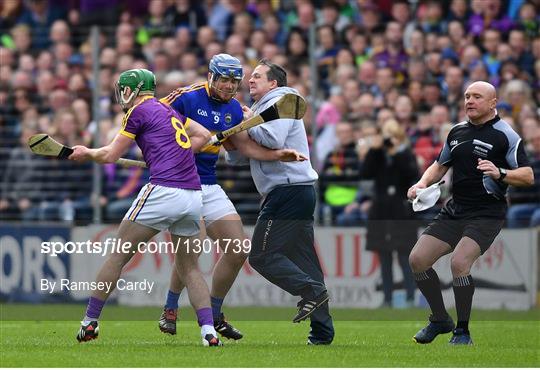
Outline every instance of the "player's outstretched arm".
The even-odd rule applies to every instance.
[[[419,181],[408,190],[407,195],[408,199],[414,199],[416,196],[416,190],[425,188],[441,180],[446,173],[448,171],[449,167],[442,165],[436,161],[432,165],[427,168]]]
[[[73,153],[67,158],[76,161],[86,161],[91,160],[100,163],[114,163],[127,151],[132,144],[134,140],[124,135],[118,134],[111,143],[106,146],[92,149],[84,146],[73,146]]]
[[[246,157],[261,161],[283,161],[287,162],[292,161],[303,161],[308,159],[306,156],[291,149],[279,149],[277,150],[269,149],[256,143],[255,141],[251,139],[246,131],[243,131],[229,137],[232,145],[245,157]]]
[[[186,131],[190,139],[193,152],[199,152],[202,147],[209,141],[212,135],[207,129],[200,124],[193,120],[189,119],[189,123],[186,128]]]

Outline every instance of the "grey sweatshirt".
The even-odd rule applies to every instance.
[[[259,193],[264,196],[276,187],[290,185],[311,185],[318,179],[318,175],[311,165],[309,160],[301,162],[259,161],[250,158],[250,166],[253,179]],[[271,149],[282,149],[286,148],[293,149],[309,157],[309,149],[303,120],[285,119],[277,119],[249,129],[248,133],[252,139],[261,145]],[[279,87],[270,91],[252,106],[253,114],[258,114],[276,102],[283,95],[290,92],[299,95],[297,90],[287,87]]]

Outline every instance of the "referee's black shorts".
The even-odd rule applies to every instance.
[[[468,206],[457,204],[451,198],[440,212],[424,231],[423,234],[430,235],[449,244],[452,249],[454,249],[462,237],[466,236],[472,239],[479,244],[482,254],[489,248],[500,231],[504,223],[506,212],[506,205],[502,203],[479,206]]]

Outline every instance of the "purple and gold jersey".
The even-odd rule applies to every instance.
[[[226,130],[240,123],[244,117],[240,103],[234,98],[226,103],[219,102],[211,98],[209,92],[208,83],[198,83],[188,87],[176,89],[160,101],[171,106],[180,114],[202,125],[213,134]],[[212,145],[206,145],[199,152],[195,154],[197,169],[202,184],[209,185],[217,184],[216,173],[216,163],[218,159],[220,147]]]
[[[150,170],[150,183],[163,186],[177,188],[197,190],[201,189],[200,181],[196,168],[190,140],[185,130],[186,118],[180,115],[169,106],[161,103],[152,96],[148,96],[128,111],[123,118],[121,134],[135,140],[142,151],[144,159]]]

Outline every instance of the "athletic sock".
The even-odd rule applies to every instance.
[[[213,327],[212,309],[209,307],[205,307],[196,311],[196,313],[198,321],[199,326],[201,327],[204,325],[209,325]]]
[[[211,334],[217,338],[217,334],[213,325],[204,325],[202,326],[201,327],[201,336],[204,338],[207,334]]]
[[[466,275],[468,276],[463,276],[454,278],[453,283],[453,287],[455,298],[456,307],[458,322],[456,327],[464,329],[465,332],[468,333],[468,326],[472,304],[472,301],[475,289],[474,283],[473,279],[471,275]]]
[[[426,299],[430,307],[433,314],[433,321],[443,321],[447,320],[449,316],[445,308],[440,285],[440,281],[436,272],[432,267],[424,272],[414,273],[415,280],[418,287]]]
[[[90,297],[87,307],[85,316],[83,320],[83,325],[87,325],[92,321],[97,321],[99,318],[102,310],[105,303],[106,302],[102,300],[94,297]]]
[[[170,290],[168,290],[166,302],[164,307],[166,308],[164,309],[178,309],[178,303],[181,292],[179,293],[175,293]]]
[[[225,298],[211,297],[212,314],[215,322],[219,321],[221,314],[221,310],[224,299]]]

